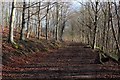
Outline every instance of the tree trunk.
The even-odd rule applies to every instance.
[[[40,18],[41,20],[40,16],[40,12],[41,2],[39,2],[39,6],[38,17],[39,22],[38,23],[38,39],[40,39],[41,31],[41,23]]]
[[[93,32],[93,40],[92,49],[96,48],[95,47],[96,39],[96,34],[97,26],[97,22],[98,18],[97,20],[98,16],[98,8],[97,10],[98,6],[98,2],[94,2],[96,3],[95,10],[95,18],[94,27],[95,25]]]
[[[4,15],[3,17],[4,13],[4,2],[2,2],[2,30],[4,30]]]
[[[109,19],[110,15],[110,9],[111,11],[110,6],[111,5],[108,5],[108,17],[107,28],[106,41],[106,45],[105,43],[106,47],[106,52],[109,52],[108,47],[109,49],[109,37],[110,25],[110,17]],[[107,3],[109,4],[109,2]]]
[[[46,34],[45,38],[46,36],[46,40],[48,40],[48,18],[49,6],[49,1],[47,4],[47,8],[46,21],[46,31],[45,36]]]
[[[100,49],[104,50],[105,46],[105,34],[106,28],[107,16],[105,15],[107,15],[105,11],[104,16],[104,20],[103,25],[103,29],[102,42],[102,48]]]
[[[15,11],[16,11],[14,7],[16,3],[16,0],[13,0],[12,4],[12,8],[10,17],[9,30],[9,35],[8,42],[13,43],[15,43],[13,37],[15,36],[13,35],[14,27],[15,15]]]
[[[63,38],[63,32],[65,27],[66,21],[66,14],[65,13],[66,13],[64,9],[63,8],[62,6],[61,9],[61,20],[60,18],[61,25],[59,25],[59,40],[62,41],[63,41],[62,36]],[[64,14],[63,13],[64,10]]]
[[[56,23],[55,32],[56,30],[55,36],[55,40],[58,40],[58,17],[59,13],[58,4],[56,1]]]
[[[27,27],[27,31],[26,38],[29,38],[29,34],[30,34],[29,30],[29,26],[30,16],[29,18],[30,14],[30,11],[28,7],[28,16]],[[30,0],[29,1],[28,6],[30,6]]]
[[[118,28],[118,34],[117,38],[118,44],[118,49],[120,46],[120,17],[118,11],[120,11],[120,0],[119,2],[119,7],[117,9],[117,5],[116,2],[114,3],[115,7],[115,11],[117,16],[117,20]],[[120,56],[120,55],[119,54],[119,56]]]
[[[25,6],[26,8],[25,0],[24,0],[23,4],[23,8],[22,17],[22,26],[20,36],[20,40],[25,40],[24,30],[25,26],[25,18],[24,20],[25,12]]]
[[[115,40],[116,46],[117,51],[118,49],[118,54],[120,52],[119,47],[119,46],[116,36],[113,24],[112,15],[111,11],[109,15],[110,16],[109,19],[110,17],[111,26],[113,34],[113,36]],[[109,8],[111,6],[109,2]]]
[[[63,38],[63,33],[65,26],[66,21],[64,21],[61,28],[60,35],[60,41],[63,41],[62,36]]]

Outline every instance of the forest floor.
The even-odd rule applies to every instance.
[[[59,46],[59,43],[52,43],[52,46],[49,40],[47,43],[43,41],[39,43],[35,41],[26,41],[25,43],[21,42],[19,42],[20,46],[20,48],[14,47],[10,45],[10,44],[6,42],[6,38],[3,38],[2,47],[3,45],[3,57],[2,62],[3,60],[2,69],[2,80],[14,80],[12,79],[21,80],[52,80],[56,79],[58,80],[73,79],[73,80],[77,79],[81,80],[81,79],[85,80],[86,79],[97,80],[101,78],[108,80],[108,78],[119,80],[120,76],[120,65],[117,64],[111,61],[101,64],[95,63],[97,62],[98,54],[97,52],[93,50],[85,44],[81,43],[71,42],[62,43],[62,46]],[[25,55],[20,55],[19,53],[23,54]],[[17,49],[17,53],[16,55],[16,51]],[[43,43],[45,44],[40,44]]]

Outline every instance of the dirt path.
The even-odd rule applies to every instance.
[[[33,55],[22,58],[22,59],[18,57],[17,60],[22,61],[22,63],[18,63],[14,62],[8,65],[4,66],[3,67],[3,80],[16,79],[21,79],[21,80],[25,79],[29,79],[33,80],[38,79],[36,80],[59,79],[84,79],[93,78],[99,80],[96,78],[115,78],[119,80],[118,78],[120,78],[120,66],[116,65],[108,65],[95,64],[96,53],[95,53],[89,48],[85,48],[85,45],[80,43],[72,43],[67,46],[68,47],[63,48],[53,51],[46,53],[41,53],[43,54],[37,53],[39,54],[33,54]]]

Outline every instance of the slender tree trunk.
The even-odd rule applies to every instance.
[[[106,12],[104,15],[104,20],[103,24],[104,22],[103,26],[103,30],[102,41],[102,48],[100,49],[104,50],[105,41],[105,37],[106,25],[106,19],[107,21],[106,16]]]
[[[3,17],[4,13],[4,2],[2,2],[2,30],[4,30],[4,15]]]
[[[30,11],[28,7],[28,17],[27,26],[27,31],[26,38],[29,38],[29,34],[30,34],[29,30],[29,26],[30,16],[29,18],[30,14]],[[29,2],[28,6],[30,6],[30,0],[29,1]]]
[[[12,8],[10,17],[9,30],[9,35],[8,42],[12,43],[16,43],[14,41],[14,34],[13,36],[14,27],[15,15],[15,8],[14,7],[16,3],[16,0],[13,0],[12,4]]]
[[[46,21],[46,35],[45,33],[46,37],[45,35],[47,41],[48,39],[48,18],[49,6],[49,1],[47,4],[47,8]]]
[[[72,35],[72,43],[74,40],[74,28],[72,24],[71,35],[72,33],[71,37]]]
[[[65,26],[66,21],[63,21],[63,23],[61,27],[60,36],[60,41],[63,41],[62,36],[63,38],[63,33]]]
[[[110,10],[109,19],[110,17],[111,26],[113,34],[113,36],[115,40],[116,46],[117,51],[118,49],[118,54],[120,52],[119,47],[119,46],[116,36],[113,24],[112,15],[111,11]],[[109,2],[109,7],[111,7],[110,3]]]
[[[11,2],[9,2],[9,6],[8,15],[9,15],[8,20],[8,27],[10,24],[9,25],[10,22],[10,17],[11,13],[11,9],[10,5],[11,7]]]
[[[119,14],[119,19],[118,17],[119,21],[118,25],[119,23],[118,28],[118,37],[119,49],[120,47],[120,0],[119,3],[119,8],[118,12],[119,10],[118,16]],[[119,54],[119,56],[120,56],[120,55]]]
[[[39,2],[39,6],[38,17],[39,22],[38,23],[38,39],[40,39],[41,31],[41,23],[40,18],[41,20],[40,16],[40,12],[41,2]]]
[[[36,38],[38,38],[38,23],[39,22],[35,21],[36,26],[34,27],[36,27],[35,34]]]
[[[45,38],[46,36],[46,40],[48,40],[48,27],[47,22],[48,24],[48,19],[46,15],[46,31],[45,36],[46,34]]]
[[[8,15],[9,17],[8,13],[8,9],[6,7],[6,14],[5,23],[5,27],[9,26],[8,25]]]
[[[109,3],[110,4],[108,1],[108,20],[107,25],[107,29],[106,42],[106,52],[109,52],[108,47],[109,49],[109,37],[110,25],[110,9],[111,11],[110,7]]]
[[[62,6],[61,8],[61,22],[60,20],[61,24],[59,27],[59,32],[60,30],[59,35],[59,40],[62,41],[64,40],[62,39],[64,30],[66,23],[66,13],[64,9],[63,8]],[[63,16],[63,12],[64,10],[64,14]]]
[[[22,17],[22,26],[20,36],[20,40],[25,40],[24,30],[25,26],[25,18],[24,20],[25,13],[25,9],[26,5],[25,0],[24,0],[23,4],[23,8]]]
[[[120,17],[118,11],[120,11],[120,2],[119,0],[119,4],[118,8],[116,2],[114,3],[115,7],[115,11],[117,16],[117,20],[118,28],[118,34],[117,39],[118,43],[118,47],[120,47]]]
[[[114,30],[112,18],[112,13],[111,15],[111,19],[110,17],[112,31],[113,32],[114,40],[115,38],[116,47],[118,51],[118,54],[120,52],[117,39],[115,34],[115,30]]]
[[[55,36],[55,40],[58,40],[58,17],[59,13],[58,4],[56,1],[56,23],[55,32],[56,30]]]
[[[92,49],[96,48],[95,47],[96,40],[96,36],[97,24],[98,12],[98,8],[97,10],[98,6],[98,2],[94,2],[96,3],[95,10],[95,20],[94,25],[95,26],[94,29],[93,33],[94,31],[93,36],[93,40]]]
[[[48,13],[48,25],[47,23],[48,27],[48,38],[50,38],[50,34],[49,36],[50,32],[50,13]]]

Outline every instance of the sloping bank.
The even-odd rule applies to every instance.
[[[2,54],[3,52],[2,57],[2,61],[3,65],[7,64],[7,62],[10,62],[11,58],[11,57],[15,56],[19,57],[18,56],[20,57],[29,55],[37,53],[47,52],[51,50],[57,49],[63,47],[64,43],[62,42],[51,40],[45,40],[43,39],[39,40],[35,39],[33,40],[19,41],[17,41],[17,44],[11,44],[6,41],[3,41],[2,44]]]

